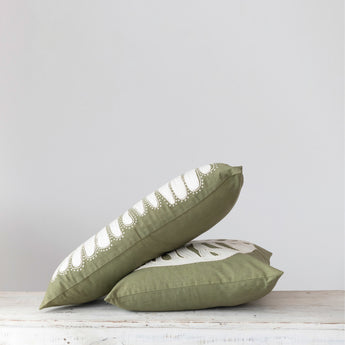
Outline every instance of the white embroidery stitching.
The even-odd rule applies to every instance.
[[[160,209],[163,203],[169,207],[173,207],[187,200],[193,195],[199,192],[204,186],[204,177],[217,170],[217,164],[209,164],[193,170],[189,171],[182,175],[170,181],[161,187],[156,191],[150,194],[141,200],[143,204],[143,210],[139,209],[144,213],[139,212],[137,207],[132,207],[123,214],[90,238],[81,245],[65,258],[56,269],[50,281],[54,281],[58,275],[63,275],[70,271],[81,271],[84,267],[86,262],[93,260],[99,253],[107,251],[112,247],[115,242],[120,240],[125,236],[126,232],[135,226],[139,217],[143,217],[147,214],[149,210],[156,210]],[[181,189],[175,191],[171,182],[179,178],[182,180],[186,191],[186,196],[181,199]],[[74,261],[77,266],[73,266],[72,257]],[[187,182],[185,176],[185,175],[187,175]],[[198,187],[196,180],[198,180]]]

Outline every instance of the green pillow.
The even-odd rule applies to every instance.
[[[279,278],[284,273],[268,265],[271,253],[264,249],[248,242],[222,239],[218,240],[193,241],[178,249],[153,260],[142,266],[119,281],[106,297],[106,301],[128,310],[143,311],[165,311],[198,309],[225,306],[233,306],[249,302],[264,296],[272,290]]]
[[[63,260],[54,273],[51,280],[40,308],[55,306],[88,302],[107,294],[120,279],[146,262],[166,252],[177,248],[196,237],[210,228],[218,222],[231,210],[237,199],[243,183],[242,167],[230,167],[225,164],[218,163],[206,165],[177,177],[150,194],[81,245]]]

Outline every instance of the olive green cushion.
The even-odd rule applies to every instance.
[[[166,252],[177,248],[201,234],[217,223],[231,210],[237,199],[243,183],[242,167],[232,167],[225,164],[218,163],[204,166],[190,171],[172,180],[137,203],[131,208],[81,245],[63,260],[54,273],[51,280],[40,308],[55,306],[88,302],[107,294],[120,279],[146,262]]]
[[[165,311],[198,309],[225,306],[233,306],[249,302],[264,296],[272,290],[282,273],[284,273],[268,265],[271,253],[261,247],[244,241],[228,240],[207,240],[203,241],[193,241],[178,249],[153,260],[142,266],[119,281],[106,297],[106,301],[125,309],[137,311]]]

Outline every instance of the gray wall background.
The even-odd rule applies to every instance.
[[[191,168],[217,161],[244,166],[245,182],[239,201],[229,216],[202,237],[249,239],[274,252],[272,264],[286,272],[276,289],[343,289],[344,283],[343,156],[343,2],[334,0],[258,1],[183,0],[57,1],[4,1],[0,4],[0,117],[0,290],[44,290],[56,266],[69,252],[144,196],[171,178]]]

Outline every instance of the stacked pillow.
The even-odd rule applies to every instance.
[[[56,269],[52,277],[40,308],[73,304],[85,303],[106,295],[105,301],[126,309],[154,311],[193,309],[238,305],[261,297],[271,291],[282,273],[268,265],[271,253],[256,245],[242,241],[226,240],[190,241],[215,225],[232,209],[239,195],[243,182],[242,168],[218,163],[203,166],[185,173],[165,184],[135,204],[128,210],[83,243],[65,258]]]

